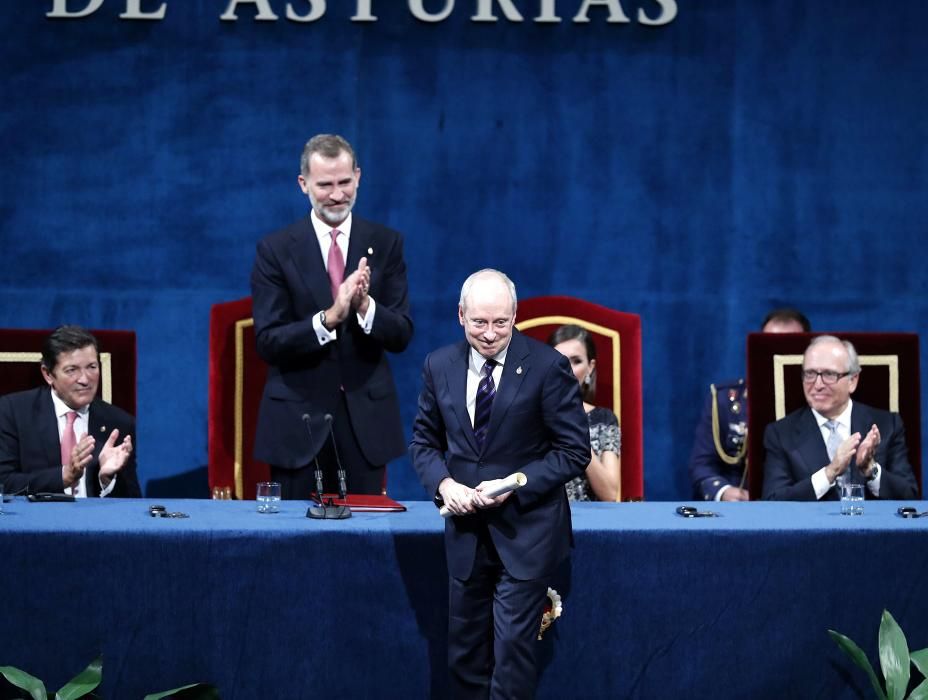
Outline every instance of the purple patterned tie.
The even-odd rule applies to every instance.
[[[496,393],[496,389],[492,374],[495,367],[499,364],[494,360],[490,359],[485,362],[482,371],[482,377],[477,389],[474,416],[474,433],[478,446],[482,451],[486,438],[492,406]]]

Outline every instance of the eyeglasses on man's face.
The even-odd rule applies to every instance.
[[[806,369],[801,372],[803,382],[811,384],[815,382],[820,376],[824,384],[829,385],[834,384],[841,379],[850,375],[850,371],[841,373],[829,370],[821,371]]]

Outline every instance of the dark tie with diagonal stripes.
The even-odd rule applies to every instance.
[[[496,389],[492,374],[495,367],[498,363],[491,359],[485,362],[482,371],[482,377],[477,390],[474,414],[474,433],[478,446],[482,451],[486,438],[492,406],[496,393]]]

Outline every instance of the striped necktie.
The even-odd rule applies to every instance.
[[[490,359],[485,362],[482,371],[482,377],[477,389],[474,416],[474,433],[478,446],[482,450],[484,446],[487,434],[492,406],[496,393],[496,389],[492,374],[494,368],[499,364],[494,360]]]

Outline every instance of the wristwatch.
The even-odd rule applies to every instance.
[[[871,470],[869,475],[867,478],[867,482],[872,481],[878,477],[880,473],[881,465],[877,462],[874,459],[871,463]]]

